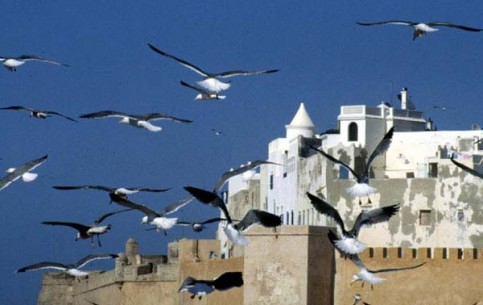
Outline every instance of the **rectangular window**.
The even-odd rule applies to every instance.
[[[431,210],[420,210],[419,217],[419,224],[423,226],[427,226],[431,225]]]
[[[415,176],[414,172],[406,172],[406,178],[415,178]]]
[[[428,177],[433,178],[439,177],[438,176],[438,163],[429,163],[429,166]]]
[[[465,219],[464,211],[461,209],[458,210],[458,216],[457,214],[458,220],[459,222],[463,222]]]
[[[273,174],[271,174],[270,177],[269,186],[271,191],[273,188]]]

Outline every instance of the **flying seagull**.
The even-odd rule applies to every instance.
[[[31,182],[35,180],[38,176],[38,174],[30,172],[39,166],[48,159],[48,154],[40,158],[30,161],[21,166],[17,168],[11,168],[7,170],[8,175],[4,177],[4,178],[0,180],[0,190],[5,188],[13,182],[22,177],[24,182]]]
[[[74,264],[65,264],[53,262],[41,262],[21,268],[16,271],[18,273],[43,269],[54,269],[62,271],[70,275],[77,277],[87,276],[88,272],[78,270],[88,263],[94,260],[103,259],[113,259],[119,256],[115,254],[91,254],[83,258]]]
[[[159,49],[148,43],[149,48],[150,48],[157,53],[174,60],[204,77],[205,79],[196,83],[212,93],[217,93],[221,91],[226,90],[230,87],[230,84],[222,82],[216,78],[225,78],[243,75],[245,76],[250,75],[262,74],[273,73],[279,71],[278,69],[270,70],[249,71],[245,70],[239,70],[229,71],[217,73],[211,73],[207,72],[196,66],[184,60],[169,54]]]
[[[193,187],[188,186],[183,188],[187,191],[202,203],[211,205],[220,209],[226,219],[226,224],[222,227],[225,234],[231,241],[237,245],[242,246],[248,245],[248,241],[243,234],[253,226],[259,224],[265,227],[276,227],[281,225],[281,218],[278,216],[265,211],[252,209],[247,212],[241,221],[235,224],[230,216],[226,206],[222,199],[216,193]]]
[[[215,92],[211,92],[201,88],[194,86],[183,81],[180,81],[181,85],[189,88],[198,92],[197,96],[196,94],[195,100],[221,100],[226,98],[226,96],[220,95],[219,94]]]
[[[176,223],[177,225],[186,226],[191,226],[194,232],[200,232],[207,227],[204,225],[216,222],[225,221],[228,219],[217,217],[219,218],[213,218],[200,222],[193,222],[183,221],[179,221]]]
[[[0,56],[0,62],[5,66],[8,71],[14,72],[16,71],[18,67],[24,64],[29,61],[36,61],[43,62],[51,64],[66,66],[68,67],[69,65],[57,62],[37,56],[33,55],[20,55],[22,56],[14,57]]]
[[[399,209],[399,205],[393,205],[385,207],[368,210],[363,210],[356,219],[352,228],[349,232],[345,229],[345,225],[338,211],[324,200],[308,192],[307,195],[312,205],[318,212],[331,218],[335,221],[339,237],[334,239],[334,246],[343,253],[346,253],[352,255],[362,252],[366,247],[366,245],[357,239],[360,229],[364,226],[368,226],[374,224],[388,221]]]
[[[191,299],[195,298],[197,296],[201,300],[202,296],[209,294],[216,290],[221,291],[227,290],[236,287],[240,287],[244,284],[242,274],[242,272],[226,272],[212,280],[198,280],[190,276],[186,277],[178,291],[178,293],[186,291],[192,294]]]
[[[151,209],[145,205],[135,203],[128,200],[120,196],[113,193],[109,193],[111,200],[122,206],[132,209],[138,210],[147,215],[142,218],[141,223],[148,223],[155,226],[158,232],[162,229],[165,235],[167,235],[166,231],[174,226],[177,222],[177,218],[168,218],[164,216],[175,212],[187,204],[191,202],[193,198],[188,198],[180,200],[174,203],[159,211],[155,211]]]
[[[93,119],[102,118],[119,117],[122,119],[118,122],[128,124],[132,126],[140,128],[144,128],[152,132],[158,132],[162,130],[162,128],[151,124],[150,121],[159,120],[171,120],[177,122],[187,123],[191,123],[193,121],[186,119],[184,119],[164,114],[158,113],[151,113],[144,115],[136,115],[128,114],[121,112],[109,110],[104,110],[106,111],[102,111],[91,113],[81,115],[80,118],[86,118]]]
[[[82,185],[80,186],[54,186],[52,187],[58,190],[69,190],[90,189],[99,190],[118,195],[122,197],[126,198],[130,195],[140,192],[157,192],[155,193],[164,192],[170,190],[170,188],[162,189],[157,189],[141,187],[120,187],[116,188],[96,185]]]
[[[219,192],[225,183],[232,177],[239,175],[257,167],[263,164],[269,164],[280,165],[280,164],[268,161],[262,160],[257,160],[249,163],[241,167],[234,170],[233,169],[223,173],[216,183],[214,188],[214,192]]]
[[[385,153],[388,149],[392,140],[394,129],[394,127],[392,127],[378,144],[372,153],[369,157],[363,173],[362,175],[358,174],[355,170],[346,164],[339,160],[333,157],[322,150],[310,145],[310,149],[311,148],[317,151],[325,157],[333,162],[341,165],[352,173],[356,180],[356,184],[348,189],[347,187],[347,192],[353,197],[359,197],[359,204],[361,204],[361,200],[360,197],[368,197],[368,202],[371,203],[369,195],[375,193],[376,189],[369,186],[369,179],[370,169],[372,164],[375,159]]]
[[[479,32],[483,29],[476,28],[444,22],[434,22],[426,23],[406,21],[398,21],[386,21],[369,23],[355,22],[358,24],[363,26],[384,25],[397,25],[410,26],[414,28],[413,36],[413,40],[422,36],[428,33],[434,32],[440,30],[436,27],[449,27],[467,31],[475,32]]]
[[[468,167],[465,165],[454,160],[453,156],[452,155],[450,159],[453,164],[454,164],[458,167],[462,169],[462,170],[467,172],[473,175],[483,179],[483,173],[477,172],[477,171],[473,169]]]
[[[107,233],[111,229],[111,225],[100,226],[100,223],[109,217],[120,213],[132,210],[133,209],[126,209],[118,211],[107,213],[101,216],[94,221],[92,225],[87,225],[76,223],[71,222],[49,221],[45,221],[41,223],[43,224],[57,226],[65,226],[70,227],[78,231],[75,240],[76,241],[80,239],[86,239],[91,238],[91,244],[94,248],[95,245],[93,240],[94,236],[97,236],[98,245],[101,247],[101,244],[99,235]]]
[[[75,119],[71,118],[60,113],[54,111],[40,110],[30,108],[21,106],[8,106],[10,107],[6,107],[0,108],[0,110],[22,110],[29,111],[30,113],[30,117],[41,119],[47,119],[45,118],[52,116],[50,115],[55,115],[60,116],[68,120],[75,122],[77,122]]]

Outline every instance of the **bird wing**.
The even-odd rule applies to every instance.
[[[349,166],[343,162],[326,153],[326,152],[321,149],[316,148],[315,146],[309,145],[310,148],[315,150],[321,154],[328,159],[335,163],[339,164],[348,170],[355,176],[357,180],[360,180],[361,176],[357,173]]]
[[[179,122],[187,123],[191,123],[193,121],[191,120],[185,119],[165,114],[157,113],[150,113],[144,116],[134,116],[135,118],[144,120],[148,121],[153,120],[171,120]]]
[[[91,254],[86,256],[80,260],[75,264],[75,268],[78,269],[82,268],[85,265],[90,262],[94,260],[105,259],[111,259],[116,258],[119,256],[115,254]]]
[[[78,121],[72,118],[62,114],[58,112],[52,111],[40,111],[43,112],[47,114],[60,116],[64,118],[74,122],[78,122]]]
[[[345,231],[344,223],[338,211],[333,207],[325,201],[318,197],[308,192],[306,193],[315,209],[320,213],[325,215],[331,218],[335,221],[337,225],[339,225],[343,232],[344,231]]]
[[[101,216],[94,221],[94,224],[97,225],[99,224],[107,218],[116,214],[118,214],[124,212],[130,211],[133,209],[131,208],[127,209],[125,209],[113,212],[107,213]]]
[[[141,204],[138,204],[124,198],[113,193],[109,193],[109,195],[112,201],[122,206],[133,209],[136,209],[144,213],[149,217],[154,215],[157,216],[161,216],[153,210],[146,206]]]
[[[406,21],[390,20],[392,21],[388,21],[374,22],[371,23],[355,22],[359,25],[365,26],[382,25],[388,25],[386,24],[394,25],[398,25],[413,26],[419,23],[417,22]]]
[[[378,144],[372,153],[369,157],[367,163],[364,174],[364,177],[368,177],[370,168],[372,164],[373,161],[378,157],[385,153],[388,149],[391,143],[394,131],[394,127],[390,127],[392,128],[385,134],[383,138]]]
[[[196,91],[202,94],[210,95],[210,91],[209,93],[208,91],[198,87],[194,86],[183,81],[180,81],[181,85],[187,87]]]
[[[105,110],[103,111],[95,112],[81,115],[78,117],[83,118],[97,118],[116,117],[127,117],[134,118],[134,116],[121,112],[109,110]]]
[[[280,71],[277,69],[274,69],[270,70],[260,70],[256,71],[242,70],[237,70],[229,71],[213,74],[214,77],[225,78],[236,76],[244,76],[261,74],[265,74],[274,73]]]
[[[453,159],[453,157],[452,155],[450,159],[453,164],[454,164],[458,167],[467,172],[473,175],[483,179],[483,173],[480,173],[476,171],[475,170],[470,168],[463,164],[458,162]]]
[[[41,262],[34,264],[21,268],[16,271],[17,273],[31,271],[42,269],[54,269],[66,271],[65,270],[69,268],[65,265],[60,263],[52,262]]]
[[[44,58],[39,56],[33,55],[23,55],[16,58],[23,61],[37,61],[44,62],[52,64],[60,65],[65,66],[69,66],[69,65],[58,62]]]
[[[350,258],[356,266],[360,269],[365,269],[367,270],[366,266],[364,264],[357,254],[352,254],[354,255],[350,255]]]
[[[373,273],[380,273],[389,272],[398,271],[414,269],[418,268],[424,265],[426,263],[422,263],[417,265],[407,267],[393,268],[384,269],[374,270],[367,270]]]
[[[214,192],[219,192],[220,190],[227,181],[230,178],[243,173],[247,171],[257,167],[263,164],[269,164],[282,165],[280,164],[263,160],[256,160],[242,167],[232,170],[223,173],[216,183],[214,188]]]
[[[358,236],[359,231],[361,227],[365,225],[369,225],[383,222],[387,221],[399,210],[400,206],[397,204],[393,205],[361,212],[358,216],[351,231],[354,236]]]
[[[189,203],[195,198],[191,197],[190,198],[186,198],[178,201],[170,205],[163,209],[158,212],[161,216],[170,214],[175,212],[183,207]]]
[[[104,187],[105,186],[87,185],[82,185],[80,186],[53,186],[53,188],[60,190],[69,190],[88,189],[95,189],[104,191],[109,192],[114,192],[115,190],[114,188]]]
[[[207,78],[210,74],[204,71],[200,68],[180,58],[176,57],[161,50],[148,43],[148,45],[151,49],[159,54],[160,54],[169,58],[173,59],[184,66],[201,75]]]
[[[212,287],[216,289],[217,290],[221,291],[230,289],[234,287],[239,287],[243,286],[244,283],[243,279],[242,272],[226,272],[214,279],[211,283]]]
[[[197,188],[188,186],[183,188],[187,191],[199,201],[205,204],[209,204],[214,207],[220,208],[225,216],[225,217],[230,224],[232,221],[223,199],[219,197],[216,193]]]
[[[45,221],[41,223],[43,224],[50,225],[58,226],[56,225],[65,226],[71,227],[82,233],[84,233],[92,227],[84,225],[83,224],[68,222],[50,221]]]
[[[20,110],[35,111],[37,110],[34,110],[34,109],[21,106],[11,106],[7,107],[4,107],[0,108],[0,110]]]
[[[222,218],[213,218],[206,220],[200,223],[203,224],[207,224],[221,221],[225,221],[228,219]]]
[[[278,216],[268,212],[260,210],[252,209],[247,212],[243,218],[237,225],[238,229],[241,231],[246,231],[254,225],[259,224],[265,227],[273,227],[280,226],[282,222],[280,216]]]
[[[483,30],[483,29],[470,27],[461,25],[454,24],[446,22],[430,22],[432,23],[428,23],[428,26],[436,27],[441,26],[443,26],[455,28],[463,30],[475,32],[479,32]]]
[[[24,174],[34,169],[39,166],[48,159],[48,155],[46,155],[42,157],[28,162],[17,168],[12,172],[10,173],[0,180],[0,190],[6,187],[16,180]]]

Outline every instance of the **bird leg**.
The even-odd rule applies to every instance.
[[[372,204],[370,197],[368,195],[368,203],[371,204]]]
[[[371,290],[373,290],[373,284],[371,282]]]
[[[201,294],[198,298],[200,301],[202,299],[202,295]]]
[[[167,237],[167,232],[164,228],[163,230],[164,236]]]
[[[359,204],[361,207],[362,203],[361,198],[359,196]]]
[[[100,240],[100,238],[98,234],[97,236],[98,246],[101,247],[102,247]]]

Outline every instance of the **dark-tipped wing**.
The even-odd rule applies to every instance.
[[[232,221],[223,199],[219,197],[216,193],[197,188],[188,186],[183,188],[187,191],[199,201],[205,204],[209,204],[222,210],[228,222],[231,223]]]
[[[200,68],[180,58],[176,57],[161,50],[148,43],[149,48],[161,55],[173,59],[184,66],[203,76],[208,77],[210,74],[204,71]]]
[[[217,290],[221,291],[230,289],[236,287],[240,287],[244,285],[243,279],[242,272],[226,272],[221,275],[212,281],[212,286]]]
[[[172,188],[158,189],[149,188],[141,187],[126,187],[125,189],[129,190],[130,191],[147,192],[156,192],[156,193],[169,191]]]
[[[196,279],[190,276],[187,276],[183,282],[178,290],[178,293],[182,291],[184,289],[186,289],[193,286],[197,281]]]
[[[257,167],[263,164],[271,164],[280,165],[280,164],[268,161],[262,160],[256,160],[242,167],[232,170],[223,173],[216,183],[214,188],[214,192],[218,193],[228,179],[235,176]]]
[[[23,56],[19,56],[17,59],[25,61],[38,61],[52,64],[65,66],[69,66],[69,65],[51,60],[39,56],[33,55],[21,55]]]
[[[46,155],[42,157],[28,162],[17,168],[6,176],[0,180],[0,190],[6,187],[21,176],[26,173],[34,169],[39,166],[48,159],[48,155]]]
[[[409,270],[418,268],[424,265],[426,263],[422,263],[417,265],[407,267],[393,268],[383,269],[375,270],[371,270],[369,269],[367,270],[373,273],[377,273],[392,272],[396,271]]]
[[[280,216],[278,216],[268,212],[260,210],[253,209],[248,211],[244,217],[237,225],[238,229],[241,231],[245,231],[249,229],[253,225],[259,224],[265,227],[273,227],[280,226],[282,222]]]
[[[206,220],[202,222],[199,223],[203,224],[207,224],[221,221],[225,221],[228,219],[223,218],[219,218],[220,217],[216,218],[213,218]]]
[[[325,157],[333,162],[341,165],[348,170],[355,176],[357,180],[360,180],[361,176],[357,173],[349,166],[343,162],[326,153],[326,152],[321,149],[316,148],[315,146],[309,145],[310,148],[315,150],[321,154]]]
[[[135,203],[120,196],[113,193],[109,193],[109,195],[112,201],[115,202],[120,205],[131,209],[135,209],[140,211],[146,214],[148,217],[153,216],[159,216],[159,214],[155,212],[155,211],[144,205]]]
[[[149,114],[142,116],[132,116],[136,118],[136,119],[147,120],[145,121],[154,120],[170,120],[178,122],[187,123],[192,123],[192,120],[186,119],[181,118],[165,114],[159,113],[149,113]]]
[[[46,113],[46,114],[55,115],[62,117],[66,119],[74,122],[78,122],[78,121],[72,118],[62,114],[58,112],[52,111],[40,111]]]
[[[118,257],[118,255],[114,254],[92,254],[86,256],[80,260],[75,264],[75,268],[79,269],[88,263],[94,260],[105,259],[113,259]]]
[[[43,269],[50,269],[65,270],[69,267],[65,265],[60,263],[52,262],[40,262],[38,263],[26,266],[15,271],[18,273]]]
[[[10,106],[8,107],[4,107],[0,108],[0,110],[20,110],[33,111],[37,111],[35,110],[34,109],[21,106]]]
[[[361,212],[358,216],[351,231],[353,236],[357,236],[361,227],[365,225],[369,225],[384,222],[389,220],[399,210],[400,206],[397,204],[393,205]]]
[[[178,201],[170,205],[163,209],[158,212],[161,216],[173,213],[180,209],[189,203],[193,200],[193,197],[189,197],[191,198],[186,198]]]
[[[106,111],[102,111],[85,114],[78,116],[81,118],[89,118],[93,119],[97,118],[116,117],[132,117],[134,116],[121,112],[109,110],[104,110]]]
[[[331,218],[335,221],[337,225],[339,225],[343,232],[345,229],[344,223],[338,211],[333,207],[325,201],[318,197],[308,192],[306,193],[315,209],[320,213],[325,215]]]
[[[81,224],[69,222],[51,221],[43,221],[42,224],[58,226],[66,226],[71,227],[75,229],[81,233],[85,233],[92,227]]]
[[[460,25],[450,23],[446,22],[430,22],[432,23],[428,23],[428,26],[436,27],[441,26],[443,26],[455,28],[467,31],[478,32],[482,31],[482,29],[478,28],[476,28]]]
[[[101,216],[93,222],[97,225],[99,224],[107,218],[114,215],[125,212],[133,210],[134,209],[128,208],[130,209],[125,209],[113,212],[107,213]]]
[[[469,173],[473,175],[483,179],[483,173],[480,173],[476,171],[475,170],[470,168],[465,165],[454,160],[452,155],[452,157],[450,159],[452,163],[456,165],[456,166]]]
[[[394,127],[390,127],[392,128],[385,134],[383,138],[378,144],[368,159],[364,174],[364,177],[368,177],[370,168],[372,164],[373,161],[378,157],[385,153],[388,149],[391,143],[394,131]]]
[[[355,22],[359,25],[365,26],[382,25],[398,25],[413,26],[419,23],[416,22],[406,21],[391,20],[391,21],[372,22],[371,23],[357,22]]]
[[[109,192],[113,192],[116,190],[113,188],[108,187],[93,185],[83,185],[79,186],[53,186],[53,188],[60,190],[70,190],[89,189],[95,189],[104,191]]]
[[[244,76],[261,74],[265,74],[274,73],[280,71],[277,69],[274,69],[270,70],[260,70],[256,71],[242,70],[236,70],[223,72],[215,74],[213,74],[213,76],[221,78],[226,78],[236,76]]]

